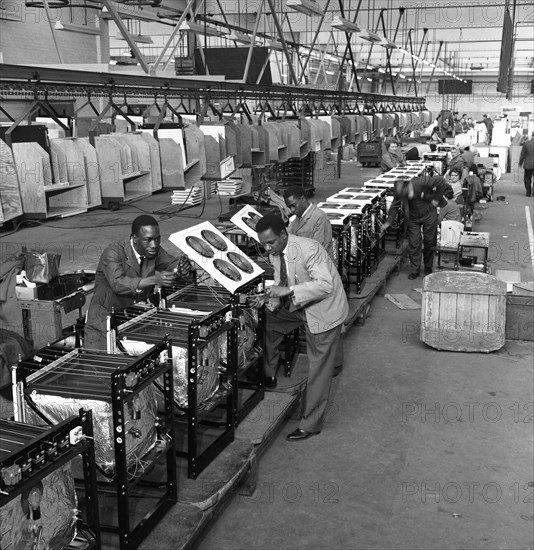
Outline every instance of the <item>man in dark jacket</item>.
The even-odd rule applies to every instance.
[[[107,318],[113,309],[118,311],[127,307],[138,301],[146,300],[153,292],[155,285],[168,286],[175,282],[177,278],[188,279],[192,274],[192,268],[187,256],[173,257],[160,247],[161,237],[158,223],[152,216],[142,215],[133,220],[130,237],[124,241],[110,244],[102,253],[95,276],[95,292],[88,311],[87,323],[85,328],[84,345],[86,349],[106,350],[107,346]]]
[[[489,115],[485,114],[484,113],[482,121],[478,121],[478,123],[482,123],[486,126],[487,136],[487,144],[490,145],[492,140],[492,134],[494,125],[492,119],[487,116]]]
[[[423,250],[424,275],[432,274],[437,239],[438,217],[437,206],[443,206],[447,203],[444,197],[448,185],[442,176],[421,176],[408,181],[397,182],[394,193],[395,197],[389,212],[385,226],[388,227],[396,217],[398,208],[403,204],[407,230],[408,246],[408,254],[410,262],[410,273],[408,278],[412,280],[419,276],[421,268],[421,254]]]
[[[532,190],[534,175],[534,132],[533,132],[530,139],[525,142],[522,147],[519,160],[519,166],[524,168],[524,183],[527,197],[531,197],[533,193],[533,188]]]

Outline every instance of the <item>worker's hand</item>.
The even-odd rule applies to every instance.
[[[176,279],[176,275],[174,271],[165,271],[161,272],[155,271],[155,279],[156,285],[161,286],[171,286],[175,283]]]
[[[431,204],[435,207],[437,208],[439,206],[440,202],[440,201],[436,199],[432,199],[434,200],[431,200]]]
[[[246,301],[247,299],[247,305],[256,309],[260,308],[267,302],[268,298],[264,295],[260,296],[256,295],[254,296],[247,296]]]
[[[187,280],[192,279],[194,274],[194,270],[192,265],[188,257],[183,254],[180,258],[178,263],[174,270],[176,274],[179,278]]]
[[[289,289],[291,288],[274,285],[273,286],[267,287],[266,290],[266,294],[270,297],[276,298],[280,298],[291,295],[293,290]]]

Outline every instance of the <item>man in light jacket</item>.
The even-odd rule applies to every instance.
[[[325,249],[317,241],[288,234],[283,221],[279,216],[267,215],[260,220],[256,227],[259,239],[269,254],[269,258],[274,268],[275,284],[266,290],[272,307],[266,309],[264,366],[266,378],[272,388],[276,383],[275,375],[279,356],[278,347],[284,336],[299,327],[305,327],[309,370],[306,389],[303,414],[298,428],[287,436],[288,441],[303,440],[319,433],[323,425],[335,362],[336,352],[340,342],[341,328],[350,310],[341,279],[334,265],[330,260]]]

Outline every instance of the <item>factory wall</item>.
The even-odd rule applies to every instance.
[[[1,62],[8,64],[47,64],[60,62],[54,42],[49,20],[46,12],[43,8],[31,7],[26,7],[24,0],[0,0],[0,42]],[[96,63],[109,54],[105,45],[107,41],[107,26],[103,31],[104,43],[102,45],[100,36],[78,32],[56,31],[58,41],[65,63]],[[96,16],[98,12],[92,9],[72,8],[51,9],[49,10],[51,22],[54,26],[57,21],[95,28],[97,20]]]

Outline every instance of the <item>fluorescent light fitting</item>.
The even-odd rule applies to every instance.
[[[372,78],[367,77],[367,81],[372,82]]]
[[[335,16],[332,20],[330,26],[335,29],[350,33],[358,33],[363,30],[356,24],[344,18],[339,16]]]
[[[385,69],[384,69],[380,67],[379,69],[378,67],[378,71],[381,73],[386,73]]]
[[[236,31],[232,31],[228,36],[227,34],[226,39],[245,44],[249,44],[251,43],[251,39],[250,35],[242,33],[240,33]]]
[[[287,0],[287,8],[304,14],[310,16],[318,15],[322,15],[324,10],[322,8],[315,0]]]
[[[87,25],[82,25],[67,23],[60,21],[56,21],[55,26],[55,30],[61,30],[80,33],[83,34],[100,35],[101,33],[100,28],[85,26]]]
[[[372,43],[378,42],[382,42],[382,38],[377,34],[371,31],[368,30],[364,31],[368,34],[363,34],[362,33],[361,38]]]
[[[385,48],[386,49],[397,49],[398,47],[394,42],[387,38],[386,37],[382,37],[379,45]]]
[[[133,41],[137,43],[152,44],[153,42],[152,38],[150,36],[146,35],[132,35],[131,33],[130,37]],[[117,36],[114,37],[118,40],[126,40],[126,38],[121,35]]]
[[[375,68],[371,65],[367,65],[367,70],[372,70]]]
[[[282,51],[283,51],[283,48],[281,43],[273,40],[269,40],[266,42],[266,46],[270,48],[271,50]]]
[[[405,75],[401,74],[398,75],[398,76],[403,79],[406,79]]]
[[[214,27],[207,25],[200,24],[190,21],[185,21],[180,24],[179,31],[192,32],[199,35],[216,36],[224,36],[229,33],[220,30]]]

